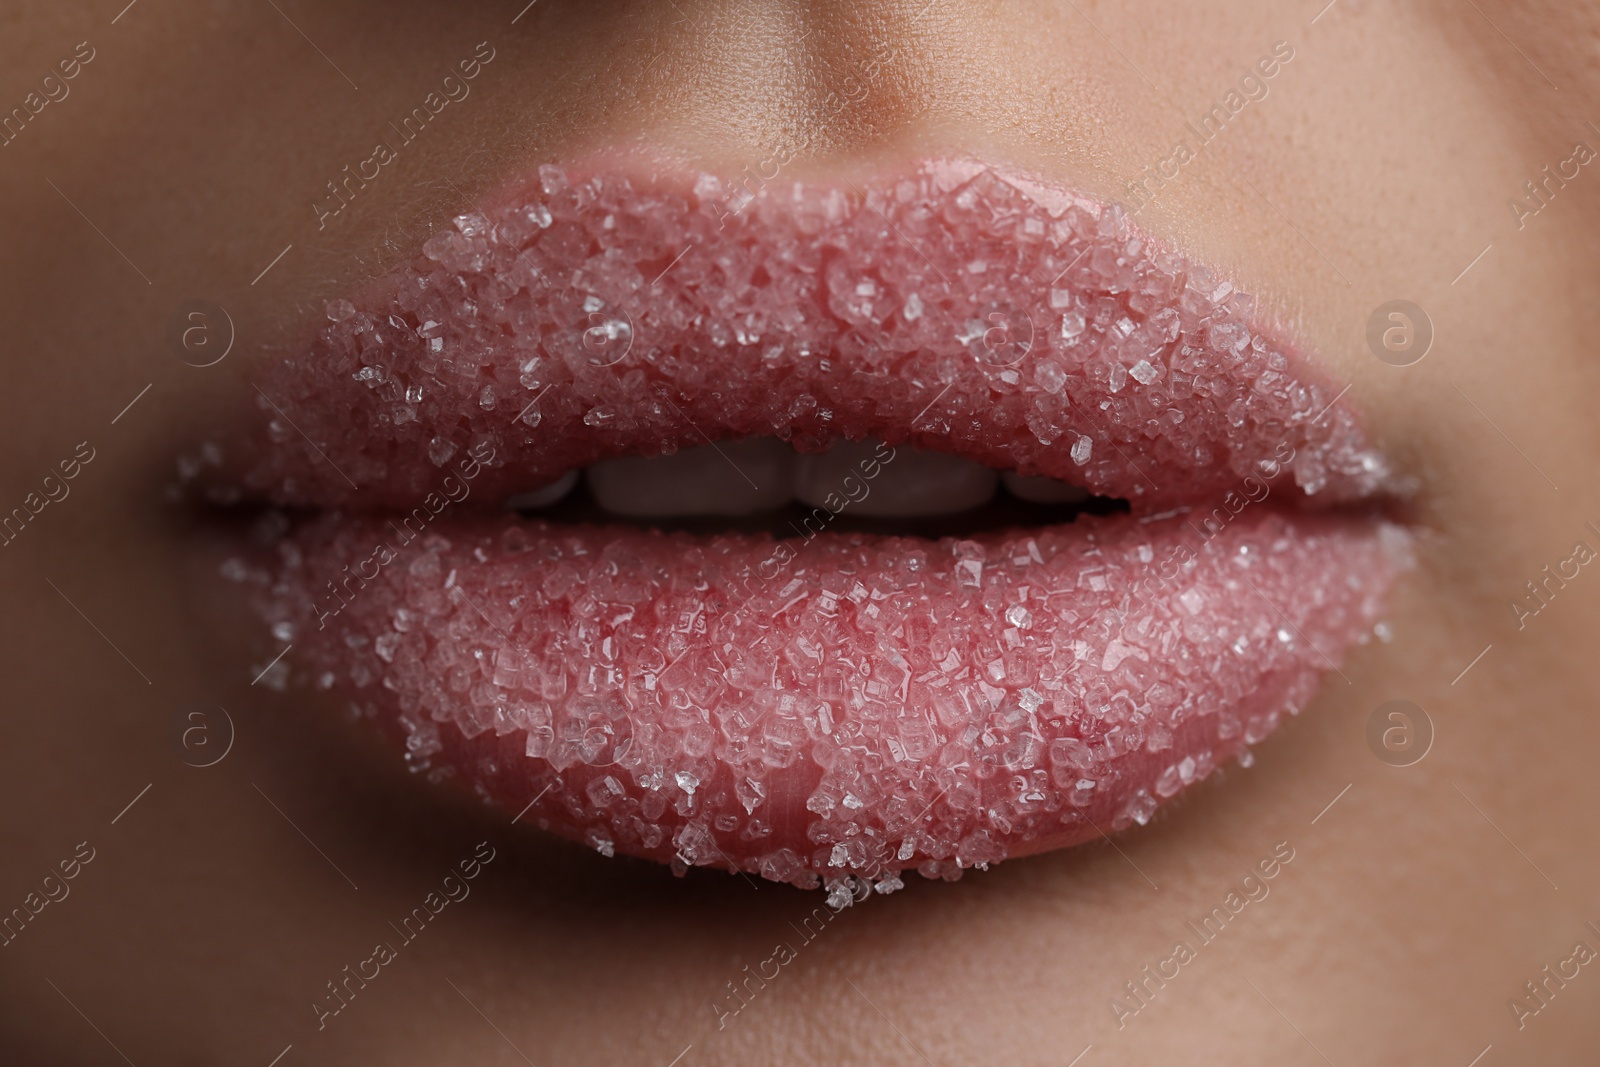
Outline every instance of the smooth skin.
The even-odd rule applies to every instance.
[[[1583,568],[1522,623],[1510,604],[1581,541],[1600,552],[1594,338],[1600,331],[1600,172],[1593,163],[1520,214],[1507,203],[1600,133],[1600,6],[1568,3],[1207,0],[1159,5],[1061,0],[563,2],[343,4],[70,3],[12,0],[0,39],[0,109],[15,107],[86,40],[95,56],[0,154],[0,303],[7,387],[0,391],[0,512],[10,512],[85,441],[96,456],[0,554],[6,737],[0,748],[0,911],[22,906],[84,841],[94,855],[0,952],[0,1059],[18,1063],[269,1063],[392,1064],[868,1064],[1462,1064],[1584,1064],[1600,1041],[1600,966],[1583,966],[1519,1022],[1507,1002],[1600,933],[1600,831],[1594,820],[1600,577]],[[280,649],[219,586],[217,517],[167,497],[178,457],[254,411],[248,374],[343,296],[516,172],[603,146],[649,144],[692,165],[730,173],[793,148],[795,176],[926,155],[976,153],[1115,200],[1280,40],[1295,57],[1138,215],[1143,225],[1231,275],[1327,365],[1401,469],[1418,479],[1419,565],[1393,599],[1392,640],[1357,651],[1308,712],[1151,824],[1105,844],[1030,858],[854,906],[806,945],[794,929],[822,897],[705,870],[686,877],[557,842],[413,777],[330,698],[251,683]],[[405,152],[320,231],[312,203],[483,40],[496,56]],[[484,840],[496,858],[321,1031],[313,1006]],[[1143,975],[1285,841],[1294,858],[1136,1014],[1119,1020],[1108,1003]],[[1398,298],[1421,305],[1436,331],[1428,357],[1406,368],[1379,361],[1365,340],[1373,309]],[[238,340],[215,367],[187,366],[166,338],[173,309],[193,298],[225,307]],[[1416,702],[1435,731],[1425,759],[1397,769],[1368,747],[1368,717],[1393,698]],[[196,762],[187,709],[227,708],[236,736],[214,767]],[[717,1004],[784,941],[799,953],[719,1029]]]

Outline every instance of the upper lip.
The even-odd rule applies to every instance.
[[[939,189],[978,189],[979,222],[902,209],[892,182],[750,190],[633,172],[541,169],[539,199],[558,210],[552,224],[523,186],[456,218],[423,245],[433,284],[419,291],[409,264],[352,301],[333,300],[308,350],[268,368],[257,387],[267,438],[247,440],[232,472],[249,489],[283,505],[371,509],[412,507],[434,489],[445,458],[488,440],[496,454],[478,499],[522,493],[610,455],[663,452],[729,437],[782,436],[806,447],[870,436],[958,453],[997,468],[1064,479],[1148,514],[1218,498],[1292,449],[1292,476],[1305,500],[1346,503],[1391,489],[1392,474],[1329,379],[1291,346],[1256,322],[1251,298],[1137,230],[1119,211],[976,162],[925,163],[913,179]],[[632,231],[606,248],[600,213],[561,216],[560,205],[610,198]],[[774,258],[787,250],[798,264],[774,283]],[[811,227],[805,220],[832,212],[850,219]],[[842,228],[857,242],[848,255],[836,246]],[[775,212],[793,221],[774,236]],[[488,280],[469,294],[463,277]],[[794,291],[771,301],[777,283]]]

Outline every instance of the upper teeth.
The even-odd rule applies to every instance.
[[[849,508],[858,515],[881,517],[920,517],[952,514],[978,507],[992,499],[999,482],[996,472],[975,462],[958,457],[904,447],[893,451],[873,441],[854,442],[838,441],[826,453],[796,457],[793,495],[806,505],[837,510],[840,499],[849,500]]]
[[[536,490],[513,495],[507,499],[506,506],[516,510],[533,510],[551,505],[559,501],[569,494],[577,485],[580,472],[570,471],[555,482]]]
[[[590,490],[599,506],[618,515],[670,517],[694,515],[737,516],[778,509],[790,500],[794,451],[776,438],[758,438],[684,449],[672,455],[653,457],[626,457],[595,462],[587,471]]]
[[[875,441],[837,442],[825,453],[802,456],[775,438],[757,438],[683,449],[669,456],[615,458],[598,462],[586,469],[589,489],[599,507],[623,517],[740,516],[772,511],[796,499],[807,506],[849,510],[860,516],[906,518],[947,515],[979,507],[992,499],[1002,481],[1014,496],[1037,503],[1072,503],[1088,498],[1087,490],[1051,479],[998,473],[972,460],[903,446],[894,449]],[[532,510],[556,504],[576,486],[578,472],[571,472],[553,484],[508,498],[507,505],[518,510]]]
[[[1001,474],[1001,480],[1011,494],[1028,502],[1044,504],[1059,504],[1076,503],[1086,500],[1090,495],[1087,489],[1051,478],[1024,476],[1011,472]]]

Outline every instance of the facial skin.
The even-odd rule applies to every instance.
[[[0,47],[0,106],[52,98],[0,152],[0,293],[8,387],[0,393],[0,507],[51,500],[0,554],[8,693],[0,768],[0,910],[51,899],[0,952],[0,1044],[16,1062],[204,1062],[291,1063],[652,1063],[713,1063],[876,1062],[1067,1064],[1177,1063],[1202,1047],[1241,1063],[1462,1063],[1578,1064],[1600,1035],[1600,977],[1573,961],[1575,941],[1600,948],[1600,890],[1591,647],[1600,633],[1600,580],[1582,569],[1531,616],[1510,606],[1582,542],[1600,551],[1594,418],[1600,176],[1592,164],[1532,201],[1522,186],[1600,143],[1600,10],[1565,4],[1449,4],[1202,2],[1150,10],[1117,2],[652,3],[499,5],[140,4],[126,9],[17,0]],[[1033,857],[850,907],[807,944],[796,929],[822,897],[704,870],[685,877],[554,841],[414,778],[331,699],[250,684],[278,650],[216,586],[214,518],[165,498],[176,458],[251,408],[248,372],[345,294],[515,172],[604,146],[646,144],[691,166],[734,174],[782,152],[795,176],[914,156],[967,154],[1009,162],[1113,201],[1232,89],[1250,102],[1139,211],[1139,223],[1230,276],[1345,382],[1377,441],[1421,486],[1405,517],[1419,530],[1419,565],[1392,601],[1392,641],[1360,650],[1306,713],[1149,826],[1104,845]],[[399,158],[318,229],[327,186],[487,40],[495,55]],[[216,366],[186,366],[165,337],[175,307],[197,297],[225,307],[238,339]],[[1369,316],[1391,299],[1422,306],[1436,334],[1428,357],[1406,368],[1379,361],[1365,341]],[[1368,717],[1395,698],[1421,706],[1435,734],[1423,761],[1397,769],[1368,747]],[[328,983],[360,968],[431,893],[448,903],[318,1030]],[[233,747],[212,767],[197,758],[188,710],[220,706],[232,716]],[[1199,947],[1144,1007],[1126,994],[1147,968],[1171,976],[1176,941]],[[734,1016],[727,984],[778,971]],[[1236,913],[1209,944],[1188,928],[1219,906]],[[1281,41],[1294,53],[1269,79],[1257,65]]]

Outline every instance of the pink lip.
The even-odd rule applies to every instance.
[[[757,190],[630,167],[542,170],[428,240],[420,254],[352,302],[336,301],[307,351],[268,369],[260,381],[265,429],[245,447],[237,480],[275,504],[323,512],[291,526],[267,556],[229,562],[310,681],[341,690],[434,777],[453,777],[508,811],[604,851],[748,871],[806,886],[859,875],[892,890],[908,866],[933,877],[1122,830],[1267,734],[1372,627],[1406,555],[1406,536],[1363,506],[1390,488],[1390,473],[1328,385],[1252,319],[1251,300],[1136,230],[1116,209],[976,163],[937,162],[832,187],[774,181]],[[941,541],[839,533],[823,508],[800,537],[665,534],[627,526],[549,525],[492,510],[500,501],[600,459],[754,435],[784,437],[808,451],[841,437],[889,442],[840,497],[839,511],[908,445],[956,452],[996,467],[1063,478],[1130,502],[1131,514]]]

